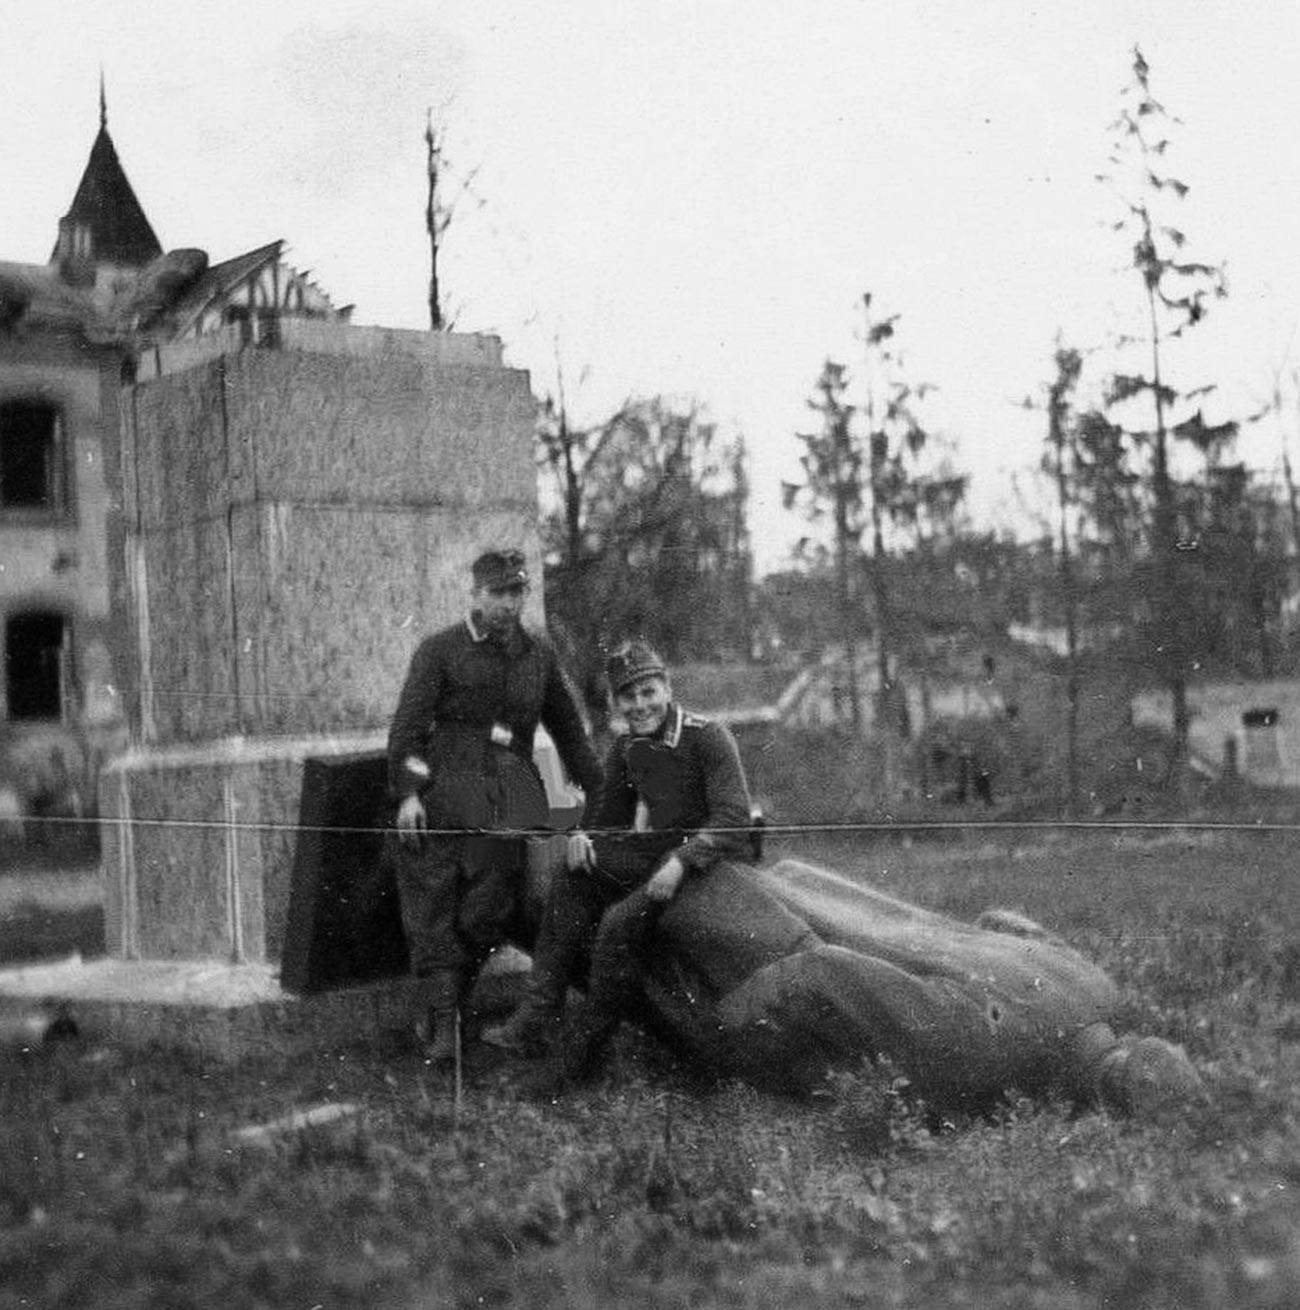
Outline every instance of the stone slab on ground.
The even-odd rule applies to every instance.
[[[303,766],[299,825],[281,957],[281,977],[285,988],[303,995],[407,974],[408,958],[395,871],[384,855],[384,833],[378,826],[386,808],[388,766],[386,749],[346,756],[307,759]]]
[[[282,1052],[342,1045],[410,1027],[416,1004],[413,979],[401,978],[302,997],[281,989],[277,970],[270,965],[205,962],[90,960],[74,956],[66,960],[0,970],[0,1016],[12,1018],[39,1012],[71,1018],[83,1039],[139,1047],[153,1043],[186,1049],[209,1059],[232,1060],[267,1049]],[[503,951],[481,982],[478,1003],[485,1008],[505,1008],[516,991],[526,957]]]

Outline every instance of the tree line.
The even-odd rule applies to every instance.
[[[603,643],[631,631],[652,636],[670,659],[753,658],[779,645],[806,655],[833,644],[843,651],[850,685],[842,706],[847,728],[862,730],[864,696],[884,711],[899,673],[925,666],[936,633],[955,628],[1003,633],[1014,618],[1063,628],[1072,765],[1083,653],[1101,650],[1135,679],[1167,688],[1174,711],[1170,783],[1181,786],[1189,756],[1188,682],[1211,673],[1269,676],[1292,668],[1280,618],[1300,546],[1300,513],[1290,473],[1283,493],[1258,478],[1234,452],[1239,431],[1260,414],[1211,421],[1215,379],[1181,380],[1179,355],[1228,290],[1223,265],[1195,257],[1178,212],[1190,188],[1169,165],[1178,121],[1153,94],[1150,67],[1136,48],[1100,180],[1118,205],[1110,235],[1126,253],[1129,300],[1138,312],[1103,345],[1085,349],[1058,338],[1038,402],[1044,428],[1041,466],[1055,508],[1026,541],[975,530],[964,509],[969,480],[924,417],[932,384],[910,376],[899,314],[880,314],[869,293],[861,296],[862,329],[854,362],[827,356],[811,388],[808,429],[794,434],[802,476],[783,487],[785,507],[801,512],[809,526],[786,571],[756,583],[748,528],[749,482],[744,439],[723,437],[699,408],[658,397],[631,399],[597,425],[574,427],[561,392],[540,405],[536,449],[544,481],[548,611],[586,674]],[[874,668],[874,686],[858,686],[859,667]]]
[[[589,427],[570,423],[562,395],[540,404],[535,451],[543,478],[543,543],[549,620],[594,701],[603,650],[630,633],[651,637],[670,661],[709,658],[749,659],[754,641],[752,555],[748,522],[749,486],[744,438],[725,439],[698,408],[656,397],[627,400],[610,418]]]

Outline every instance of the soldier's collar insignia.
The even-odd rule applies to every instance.
[[[670,705],[663,736],[664,743],[670,747],[675,747],[679,744],[683,725],[683,711],[679,705],[674,703]]]

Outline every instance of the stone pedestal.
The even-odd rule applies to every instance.
[[[225,737],[366,730],[387,724],[414,643],[425,631],[453,620],[466,609],[469,564],[482,550],[507,541],[525,548],[535,577],[541,575],[528,375],[501,366],[496,342],[473,337],[479,352],[451,352],[443,336],[285,322],[278,347],[224,353],[134,386],[123,409],[123,459],[127,584],[137,665],[140,740],[157,745]],[[540,618],[540,588],[529,619]]]
[[[129,960],[197,960],[276,965],[282,957],[305,761],[381,749],[383,735],[354,736],[221,740],[206,744],[134,751],[112,762],[102,774],[101,800],[106,948],[111,956]]]
[[[105,768],[101,780],[108,949],[122,960],[276,965],[282,958],[305,759],[381,748],[412,651],[426,632],[456,620],[468,607],[469,564],[483,549],[520,545],[541,576],[528,375],[504,367],[495,339],[381,330],[285,319],[266,345],[234,350],[226,336],[157,355],[122,399],[122,453],[128,641],[135,660],[134,749]],[[527,620],[541,621],[539,588]]]

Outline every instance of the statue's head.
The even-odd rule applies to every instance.
[[[1205,1086],[1183,1050],[1179,1047],[1156,1037],[1130,1038],[1124,1040],[1104,1057],[1101,1068],[1100,1089],[1103,1100],[1114,1109],[1142,1116],[1154,1116],[1166,1111],[1205,1101],[1207,1097]]]

